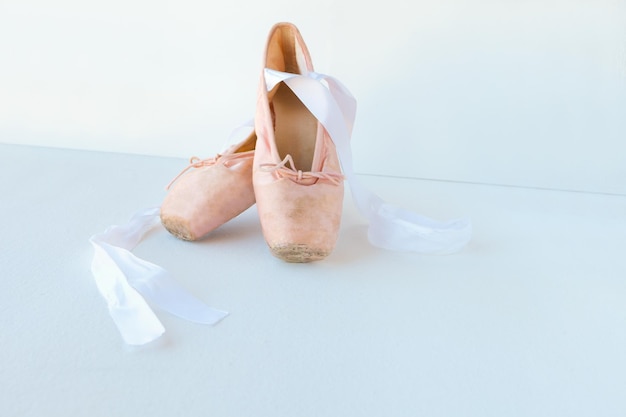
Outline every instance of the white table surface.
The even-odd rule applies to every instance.
[[[87,238],[110,225],[126,222],[135,210],[161,204],[165,185],[187,162],[180,159],[6,145],[0,145],[0,416],[397,416],[626,416],[626,197],[431,181],[362,176],[365,183],[387,201],[439,219],[468,215],[474,223],[474,239],[463,252],[445,257],[390,252],[369,246],[365,226],[347,195],[341,234],[336,250],[324,261],[311,264],[287,264],[271,256],[263,240],[254,207],[200,242],[182,242],[162,230],[151,234],[134,252],[169,269],[186,288],[212,306],[230,311],[230,315],[215,327],[196,325],[157,311],[168,332],[158,341],[141,349],[124,346],[90,273],[92,251]]]

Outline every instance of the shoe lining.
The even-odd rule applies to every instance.
[[[317,120],[297,97],[287,85],[280,83],[273,97],[273,105],[275,121],[275,141],[281,160],[289,154],[293,158],[295,169],[303,171],[311,171],[315,149],[318,123]]]
[[[280,71],[294,73],[300,73],[300,66],[305,62],[302,56],[301,46],[299,45],[293,32],[287,28],[283,28],[275,33],[269,42],[267,53],[266,67]]]

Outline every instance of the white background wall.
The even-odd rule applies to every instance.
[[[173,156],[211,156],[224,145],[232,129],[252,117],[265,37],[275,21],[290,21],[298,25],[310,49],[317,70],[340,78],[360,101],[353,141],[356,169],[363,173],[626,194],[626,0],[544,0],[540,1],[450,0],[389,0],[375,4],[359,1],[273,1],[232,0],[221,2],[201,0],[152,1],[142,0],[80,1],[0,0],[0,142]]]

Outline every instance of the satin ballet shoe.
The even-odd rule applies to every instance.
[[[294,93],[285,82],[280,82],[268,90],[265,74],[269,71],[296,74],[307,74],[313,71],[310,55],[298,29],[292,23],[279,23],[273,26],[268,36],[255,116],[255,128],[258,137],[254,159],[253,182],[259,216],[264,237],[273,255],[287,262],[307,262],[320,260],[328,256],[334,248],[338,237],[343,204],[344,189],[340,163],[335,147],[326,130]]]
[[[252,184],[252,169],[256,140],[256,136],[253,132],[245,140],[230,147],[224,152],[213,158],[201,160],[195,157],[190,160],[190,164],[167,186],[168,192],[160,208],[160,218],[163,225],[170,233],[178,238],[191,241],[200,239],[215,229],[243,212],[255,203],[254,191]]]

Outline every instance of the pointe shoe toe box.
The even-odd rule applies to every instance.
[[[288,262],[308,262],[322,259],[328,256],[334,248],[338,237],[343,199],[343,186],[320,181],[311,185],[302,185],[288,179],[283,178],[269,183],[257,184],[256,189],[257,200],[264,236],[273,255]]]
[[[173,235],[184,240],[198,240],[213,230],[241,213],[254,204],[255,200],[251,177],[252,173],[252,158],[242,161],[233,166],[228,167],[222,164],[218,164],[188,172],[175,183],[162,203],[160,216],[163,225]]]

